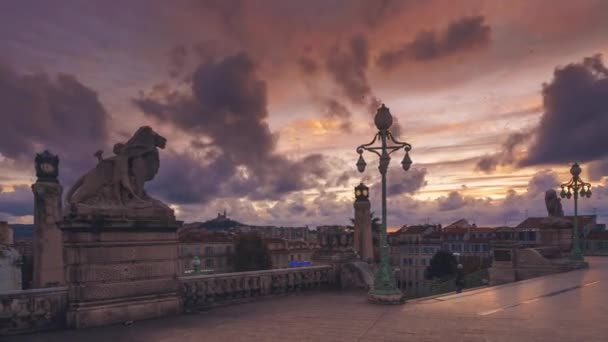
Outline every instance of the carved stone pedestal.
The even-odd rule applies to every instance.
[[[181,222],[169,220],[165,223],[159,220],[151,221],[137,221],[133,220],[113,221],[89,219],[66,219],[62,223],[64,250],[68,288],[68,302],[67,325],[73,328],[82,328],[165,316],[181,313],[181,308],[178,292],[178,268],[176,231]]]

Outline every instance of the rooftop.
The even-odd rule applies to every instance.
[[[325,292],[273,298],[256,302],[213,309],[194,314],[137,322],[130,326],[119,325],[81,330],[67,330],[4,338],[6,342],[63,341],[114,341],[181,341],[388,341],[605,341],[608,312],[605,308],[605,294],[608,289],[608,258],[589,257],[590,269],[542,277],[505,285],[410,301],[402,306],[382,306],[367,303],[365,295],[359,292]]]

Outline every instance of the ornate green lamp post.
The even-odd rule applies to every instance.
[[[370,143],[361,145],[357,147],[357,151],[359,158],[356,165],[359,172],[364,172],[366,163],[362,155],[364,151],[372,152],[379,157],[379,169],[382,181],[382,227],[379,241],[380,261],[376,272],[373,286],[368,293],[368,297],[371,302],[383,304],[403,304],[404,300],[402,292],[397,288],[395,279],[389,263],[389,249],[387,241],[386,176],[387,171],[390,160],[390,154],[401,149],[405,149],[405,155],[401,163],[404,170],[406,171],[410,169],[412,162],[409,156],[409,151],[412,149],[410,144],[396,140],[389,131],[393,121],[392,116],[388,108],[383,103],[375,115],[374,121],[378,131]],[[372,146],[379,140],[380,146]]]
[[[580,262],[585,261],[580,246],[578,228],[578,198],[579,196],[590,198],[592,193],[590,189],[592,185],[583,181],[580,177],[581,169],[579,165],[576,163],[572,165],[570,172],[572,177],[568,182],[561,184],[561,190],[560,197],[569,199],[574,195],[574,220],[572,236],[572,247],[570,256],[570,260]]]

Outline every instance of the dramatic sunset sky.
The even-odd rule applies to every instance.
[[[353,187],[363,180],[372,188],[373,211],[380,212],[377,159],[367,154],[368,169],[361,175],[356,170],[356,147],[374,137],[373,115],[379,103],[385,103],[399,123],[392,130],[412,145],[413,168],[407,173],[400,168],[401,153],[393,159],[389,172],[389,227],[427,222],[446,224],[463,217],[482,225],[515,225],[527,215],[545,215],[544,191],[569,178],[569,163],[577,161],[584,167],[583,178],[593,183],[593,198],[580,200],[581,213],[598,214],[604,223],[608,215],[608,0],[487,1],[359,0],[218,0],[36,1],[0,1],[0,221],[31,223],[33,202],[30,184],[35,181],[33,157],[45,148],[60,156],[60,178],[65,193],[78,177],[96,164],[93,153],[101,147],[109,157],[114,143],[126,140],[139,126],[149,125],[168,139],[167,149],[162,150],[159,175],[146,186],[150,194],[172,205],[181,220],[205,220],[226,209],[230,217],[251,224],[301,225],[346,224],[352,215]],[[572,214],[572,200],[563,200],[565,213]]]

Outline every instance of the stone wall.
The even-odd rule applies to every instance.
[[[587,267],[587,263],[583,262],[572,262],[555,247],[527,248],[515,248],[513,247],[508,254],[509,260],[496,260],[498,248],[494,248],[495,256],[492,267],[490,269],[490,285],[498,285],[563,272]]]
[[[335,279],[332,266],[316,266],[246,272],[205,275],[185,276],[179,278],[180,286],[180,293],[185,311],[197,308],[251,301],[257,298],[278,295],[329,288],[334,285]]]
[[[55,287],[48,288],[13,291],[0,293],[0,335],[23,333],[28,333],[46,330],[64,328],[65,322],[67,303],[67,287]]]

